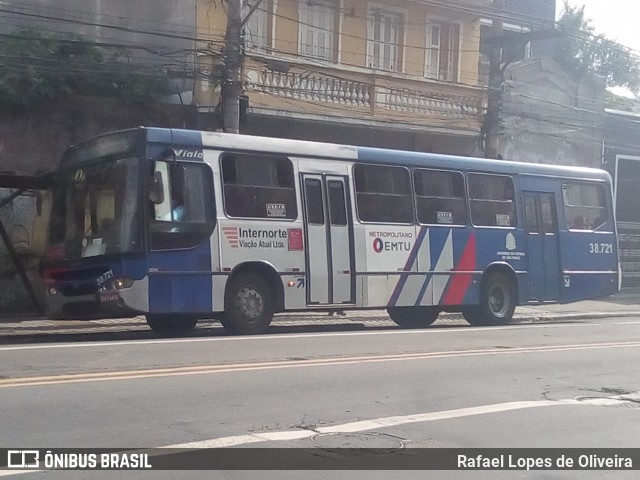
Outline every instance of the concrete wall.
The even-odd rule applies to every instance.
[[[95,135],[118,129],[129,128],[143,125],[180,128],[187,127],[196,128],[196,115],[193,107],[173,105],[133,105],[105,98],[97,98],[70,96],[41,106],[33,110],[19,114],[9,114],[0,112],[0,170],[19,174],[32,175],[57,167],[61,155],[66,147]]]
[[[561,67],[550,58],[544,57],[519,62],[508,67],[506,74],[502,119],[502,131],[498,150],[505,159],[533,163],[585,166],[600,168],[602,160],[604,109],[604,84],[592,79],[575,79],[563,73]]]
[[[195,30],[196,0],[40,0],[26,3],[21,0],[1,0],[0,4],[4,10],[0,32],[5,33],[24,28],[31,28],[54,32],[69,32],[81,35],[89,41],[117,45],[127,49],[129,60],[134,63],[145,63],[181,74],[190,74],[194,68]],[[192,79],[175,79],[176,88],[182,92],[189,92],[193,90]]]

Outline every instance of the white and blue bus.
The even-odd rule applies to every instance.
[[[275,313],[317,310],[386,309],[392,320],[402,327],[421,327],[433,323],[440,312],[460,312],[472,326],[509,323],[517,305],[572,302],[617,293],[620,276],[611,180],[607,172],[595,169],[553,166],[207,132],[150,128],[140,128],[106,134],[70,148],[65,154],[55,180],[48,248],[43,264],[47,309],[52,318],[97,318],[145,315],[152,330],[164,335],[187,334],[201,317],[219,319],[228,331],[240,334],[264,333]]]

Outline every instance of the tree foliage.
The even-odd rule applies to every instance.
[[[608,87],[624,87],[636,93],[640,90],[640,60],[632,54],[631,50],[601,35],[596,35],[590,19],[586,18],[584,5],[580,7],[572,7],[564,0],[564,12],[558,23],[558,28],[566,34],[558,40],[557,56],[560,63],[569,71],[580,77],[586,74],[592,74],[603,78]]]
[[[72,93],[86,95],[113,97],[131,102],[140,103],[152,101],[169,92],[167,76],[156,70],[133,65],[127,62],[127,51],[120,49],[102,47],[72,35],[44,33],[36,30],[26,29],[12,34],[4,35],[0,42],[0,107],[12,110],[25,110],[47,101]]]

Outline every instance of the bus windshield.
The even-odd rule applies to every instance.
[[[138,196],[140,161],[136,156],[117,159],[110,158],[73,168],[62,174],[57,180],[53,190],[53,200],[49,239],[50,247],[48,255],[51,260],[71,260],[80,258],[137,251],[141,249],[139,221],[139,203]]]

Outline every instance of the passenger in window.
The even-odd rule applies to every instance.
[[[573,229],[582,230],[586,229],[586,221],[584,217],[582,216],[576,216],[574,219],[572,227]]]
[[[178,200],[175,200],[175,202],[172,207],[172,212],[174,222],[175,221],[184,221],[185,219],[186,214],[185,207],[182,203],[178,203]]]
[[[183,202],[178,198],[171,198],[171,210],[166,213],[159,218],[159,220],[166,221],[184,221],[186,212]]]

